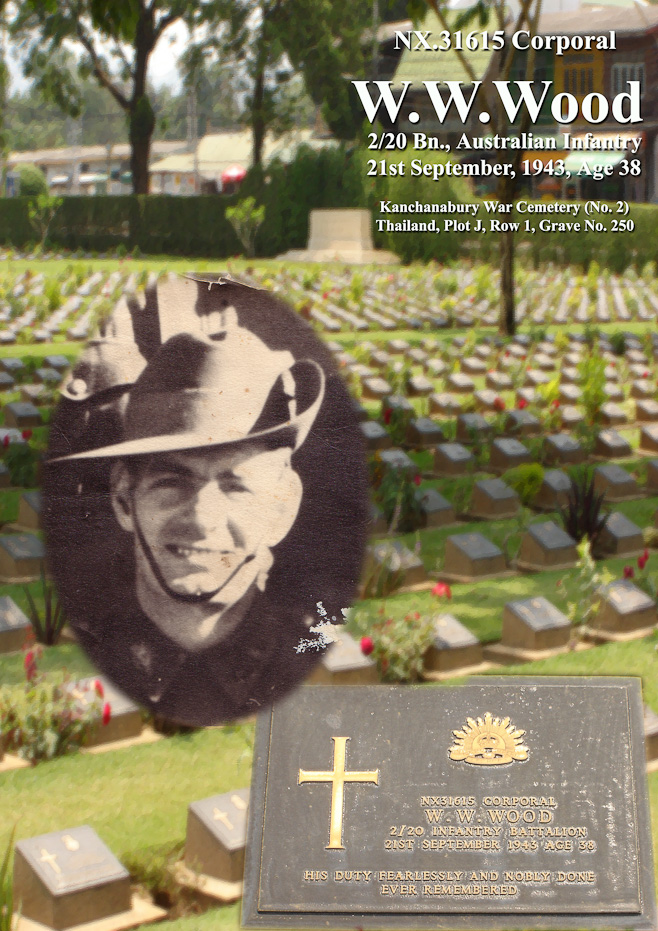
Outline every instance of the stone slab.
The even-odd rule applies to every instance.
[[[247,813],[249,801],[249,789],[242,788],[194,802],[189,804],[184,862],[187,867],[195,872],[205,874],[224,881],[235,882],[242,880],[246,834]]]
[[[656,922],[641,692],[638,680],[599,677],[570,679],[493,677],[450,688],[362,687],[300,689],[258,717],[249,819],[242,922],[245,927],[446,929],[450,928],[575,929],[612,927],[652,929]],[[519,836],[518,824],[544,828],[533,838]],[[606,741],[600,740],[604,720]]]
[[[314,668],[308,680],[308,684],[346,685],[367,684],[376,684],[379,680],[377,668],[375,661],[361,651],[359,644],[345,628],[340,627],[335,630],[336,641],[330,644],[323,653],[320,661]]]
[[[528,599],[509,602],[504,607],[501,645],[536,651],[551,650],[568,645],[571,633],[570,620],[542,595]]]
[[[121,913],[130,910],[130,878],[128,872],[106,846],[91,827],[85,825],[46,834],[20,841],[16,844],[14,868],[14,897],[21,902],[21,914],[58,931]]]
[[[445,672],[477,665],[482,662],[482,646],[478,638],[451,614],[441,614],[435,618],[433,644],[427,652],[424,661],[424,672]]]
[[[11,596],[0,596],[0,653],[17,652],[22,649],[31,626],[29,619],[15,603]]]

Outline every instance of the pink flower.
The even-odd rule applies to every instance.
[[[110,703],[106,702],[103,707],[102,714],[102,722],[103,726],[108,725],[111,719],[111,708]]]
[[[33,434],[33,432],[31,429],[27,428],[22,431],[22,437],[25,441],[29,441]]]
[[[452,595],[450,586],[447,584],[442,582],[438,582],[432,589],[432,594],[438,597],[445,597],[450,600]]]
[[[420,474],[416,474],[413,479],[414,483],[416,486],[420,486],[422,479]]]
[[[649,376],[649,372],[647,371],[645,371],[642,376],[644,378],[648,378]]]
[[[34,650],[28,650],[24,657],[24,669],[27,681],[32,682],[37,673],[36,655]]]
[[[634,570],[632,566],[628,565],[623,568],[623,575],[624,579],[630,579],[634,578]]]
[[[414,611],[414,616],[415,620],[419,620],[421,616],[420,613],[421,612],[416,611],[415,613]]]
[[[374,648],[374,643],[371,637],[367,636],[361,637],[360,646],[362,652],[365,656],[369,656],[373,652]]]
[[[518,409],[521,410],[525,409],[528,405],[528,401],[524,398],[520,398],[518,402]]]
[[[99,679],[96,679],[93,684],[94,691],[98,697],[102,699],[104,696],[104,689],[102,683]]]

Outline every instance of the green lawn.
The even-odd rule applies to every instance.
[[[14,822],[18,839],[89,823],[130,870],[133,878],[160,892],[171,892],[172,885],[165,868],[182,850],[189,802],[250,784],[252,725],[202,730],[141,746],[94,755],[79,754],[15,772],[0,774],[0,856]],[[413,610],[433,614],[449,610],[484,643],[500,638],[505,602],[543,595],[566,613],[574,592],[577,570],[515,575],[500,580],[453,585],[451,600],[439,600],[430,592],[396,594],[381,602],[362,602],[359,609],[399,617]],[[491,671],[496,675],[628,675],[642,678],[645,701],[658,712],[658,633],[647,639],[578,650],[539,662]],[[0,283],[29,269],[49,277],[60,276],[75,263],[89,271],[140,273],[147,271],[230,271],[237,279],[249,266],[244,260],[227,262],[161,257],[134,260],[92,259],[74,260],[69,257],[51,261],[14,260],[0,264]],[[399,537],[411,549],[417,546],[429,575],[438,574],[446,537],[456,533],[481,532],[514,557],[520,541],[519,522],[511,521],[471,522]],[[431,336],[441,342],[469,334],[465,329],[452,329],[430,334],[417,330],[372,331],[359,335],[345,331],[328,337],[358,354],[360,344],[366,340],[382,346],[395,337],[416,345]],[[166,925],[168,931],[238,930],[240,909],[238,904],[176,919]],[[66,669],[75,678],[93,674],[94,669],[75,644],[62,644],[43,652],[42,671]],[[74,359],[84,346],[61,337],[53,344],[0,346],[0,357],[31,355],[36,360],[55,353]],[[651,525],[658,505],[658,495],[612,506],[643,527]],[[0,685],[17,686],[24,682],[23,656],[0,656]],[[0,493],[0,522],[15,521],[22,488]],[[435,487],[452,501],[466,480],[424,478],[424,487]],[[602,332],[647,333],[649,323],[616,323],[596,327]],[[653,835],[658,840],[658,775],[649,776]],[[273,277],[290,263],[260,261],[252,266]],[[432,473],[432,453],[412,453],[421,474]],[[647,460],[630,459],[619,463],[643,480]],[[635,564],[635,559],[618,558],[605,561],[614,576],[620,577],[626,564]],[[2,587],[24,610],[28,603],[22,586]],[[375,417],[381,412],[381,402],[365,400],[364,405]],[[44,445],[47,429],[35,429],[33,443]],[[625,429],[632,444],[637,445],[639,430],[635,426]],[[426,413],[425,399],[412,399],[417,413]],[[531,514],[533,523],[553,519],[555,515]],[[513,405],[514,392],[501,392],[508,407]],[[564,332],[564,327],[547,326],[545,332]],[[326,275],[345,268],[326,266]],[[19,395],[14,392],[2,398],[3,404]],[[484,387],[484,377],[477,377],[476,388]],[[520,330],[527,332],[536,329],[525,323]],[[38,597],[39,584],[32,586]],[[430,683],[425,688],[442,688]]]

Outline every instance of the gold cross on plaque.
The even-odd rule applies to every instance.
[[[334,766],[333,771],[313,771],[299,770],[298,785],[307,782],[328,782],[332,784],[329,843],[325,849],[345,849],[342,840],[342,836],[344,801],[344,782],[355,782],[379,784],[379,770],[346,772],[345,767],[347,737],[332,737],[334,744]]]
[[[228,830],[233,830],[233,826],[231,822],[228,817],[227,813],[215,807],[213,810],[213,819],[221,821],[225,825]]]
[[[61,874],[61,870],[59,866],[56,861],[57,854],[53,853],[49,853],[45,848],[42,848],[41,851],[42,856],[41,857],[40,862],[49,864],[55,873]]]

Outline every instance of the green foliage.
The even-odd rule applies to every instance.
[[[568,616],[573,626],[581,625],[585,626],[598,611],[600,604],[599,590],[609,583],[613,578],[607,567],[599,570],[592,555],[592,543],[584,538],[578,547],[578,576],[570,578],[567,592],[568,606]]]
[[[404,573],[401,567],[396,552],[392,547],[385,552],[384,558],[377,563],[372,560],[366,568],[364,582],[364,598],[384,598],[396,591],[402,584]]]
[[[404,469],[387,468],[375,496],[384,514],[387,523],[393,532],[403,533],[417,529],[421,523],[421,512],[420,503],[416,494],[417,488],[416,482]]]
[[[382,679],[389,682],[406,682],[418,680],[422,676],[424,658],[433,641],[434,631],[434,617],[416,611],[399,618],[384,617],[384,607],[382,613],[374,618],[368,615],[356,616],[355,625],[362,635],[370,637],[373,643],[372,655],[377,663]]]
[[[257,232],[265,218],[265,206],[256,206],[255,198],[250,196],[238,202],[236,206],[227,208],[225,213],[243,247],[247,257],[252,258],[255,254],[255,241]]]
[[[612,348],[612,351],[615,355],[620,357],[624,355],[626,344],[626,338],[623,331],[615,331],[607,335]]]
[[[578,368],[582,391],[581,403],[585,411],[587,424],[595,424],[600,418],[600,409],[605,402],[607,397],[605,389],[606,380],[605,375],[606,361],[598,354],[590,353],[579,363]]]
[[[584,539],[589,542],[592,552],[596,552],[597,546],[608,516],[608,511],[604,506],[605,493],[596,493],[594,485],[594,474],[591,470],[583,469],[582,471],[573,473],[570,478],[571,482],[566,506],[560,509],[560,515],[566,531],[578,544]]]
[[[24,686],[0,687],[0,728],[6,749],[33,764],[63,755],[81,746],[101,718],[101,699],[92,682],[85,691],[84,701],[66,673],[41,673],[38,669],[38,661],[41,655],[39,646],[25,651],[24,666],[27,680]]]
[[[14,913],[13,882],[12,873],[10,867],[16,829],[15,825],[10,834],[0,867],[0,931],[13,931],[14,927]],[[17,911],[20,912],[20,902]]]
[[[39,167],[33,164],[25,164],[18,167],[19,183],[19,196],[36,197],[49,194],[48,184],[45,175]]]
[[[516,492],[523,507],[527,508],[531,507],[542,485],[544,474],[544,468],[538,463],[526,463],[509,470],[502,476],[503,481]]]
[[[39,456],[35,448],[28,443],[10,443],[4,453],[4,461],[10,473],[11,483],[14,487],[33,488],[37,486],[37,468]]]
[[[42,644],[50,646],[55,645],[58,641],[66,621],[63,609],[56,592],[54,584],[47,582],[43,566],[42,565],[40,578],[41,584],[41,599],[43,603],[43,614],[39,609],[29,586],[24,585],[23,590],[27,599],[29,607],[28,616],[37,641]]]
[[[28,215],[31,223],[38,236],[41,247],[45,245],[48,235],[49,229],[53,220],[63,203],[63,198],[54,196],[47,194],[39,194],[35,199],[30,201],[28,208]]]

